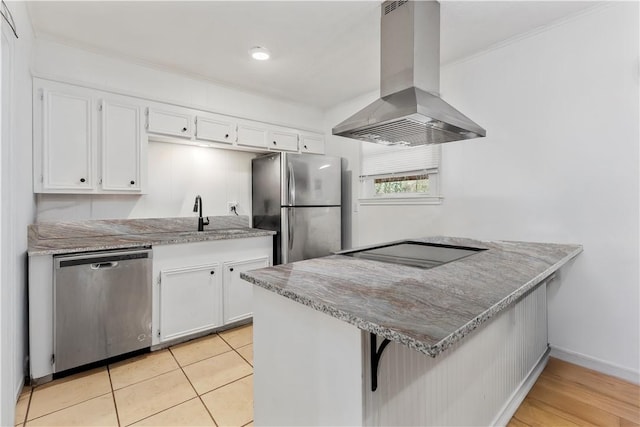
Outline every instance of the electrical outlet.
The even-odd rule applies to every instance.
[[[227,213],[229,214],[233,214],[238,215],[238,211],[237,213],[238,207],[238,202],[227,202]]]

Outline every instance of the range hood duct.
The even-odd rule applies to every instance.
[[[384,1],[381,10],[381,71],[380,98],[332,129],[332,134],[360,140],[390,145],[413,146],[442,143],[486,136],[485,130],[439,97],[440,63],[440,4],[436,1],[400,1]]]

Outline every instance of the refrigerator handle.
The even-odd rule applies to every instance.
[[[290,162],[287,162],[288,176],[288,183],[289,201],[289,205],[291,206],[295,206],[295,179],[294,170]]]
[[[290,208],[291,209],[287,209],[288,214],[288,225],[287,223],[288,231],[288,251],[292,250],[294,235],[294,230],[293,223],[295,219],[295,213],[294,209]]]

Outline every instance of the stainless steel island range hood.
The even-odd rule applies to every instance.
[[[405,145],[412,146],[441,143],[486,136],[485,130],[439,97],[440,45],[440,4],[436,1],[387,1],[382,4],[381,31],[381,71],[380,98],[333,128],[332,134],[387,145]]]

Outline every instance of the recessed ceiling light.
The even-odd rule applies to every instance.
[[[258,46],[257,46],[250,48],[249,52],[253,59],[258,60],[266,60],[270,58],[270,54],[268,50],[266,48]]]

